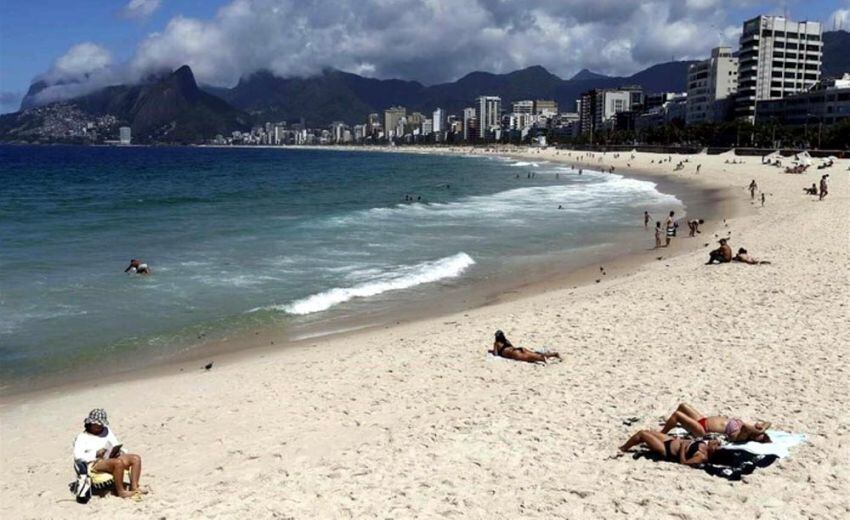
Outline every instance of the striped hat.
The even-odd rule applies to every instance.
[[[84,421],[84,425],[97,424],[104,426],[108,426],[108,421],[107,412],[103,409],[97,408],[92,410],[91,410],[89,414]]]

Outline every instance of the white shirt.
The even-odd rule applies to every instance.
[[[105,427],[105,435],[100,436],[91,434],[85,431],[77,435],[74,444],[74,451],[73,449],[74,460],[81,460],[87,463],[91,462],[97,459],[97,452],[102,449],[106,448],[108,445],[112,447],[119,445],[120,441],[110,428]]]

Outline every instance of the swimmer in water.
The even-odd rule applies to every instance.
[[[147,264],[138,259],[131,259],[129,266],[123,272],[127,273],[143,275],[150,275],[151,271]]]

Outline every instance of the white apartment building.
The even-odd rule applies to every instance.
[[[534,114],[534,101],[530,100],[523,100],[521,101],[517,101],[512,103],[512,112],[515,114]]]
[[[433,111],[432,117],[433,131],[435,133],[439,133],[447,131],[445,127],[446,121],[446,113],[442,108],[438,108]]]
[[[735,110],[736,116],[753,120],[757,101],[783,98],[809,89],[819,81],[822,61],[822,28],[819,22],[794,22],[779,16],[759,16],[745,22],[740,40],[738,87]]]
[[[119,136],[120,144],[127,145],[131,144],[132,139],[131,134],[131,128],[126,126],[119,127]]]
[[[738,91],[738,58],[734,57],[730,47],[718,47],[713,49],[710,58],[690,66],[688,71],[686,121],[688,125],[719,120],[724,114],[717,102],[733,96]]]
[[[403,130],[401,134],[397,134],[398,122],[406,116],[406,107],[396,106],[384,110],[384,129],[386,138],[391,140],[395,136],[399,137],[403,136]]]
[[[476,115],[478,126],[478,137],[484,140],[487,136],[489,131],[500,127],[501,109],[501,98],[497,96],[481,96],[476,99]]]

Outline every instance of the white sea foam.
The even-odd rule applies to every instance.
[[[512,164],[511,165],[511,166],[518,167],[531,167],[538,168],[540,165],[536,162],[531,162],[519,161]]]
[[[294,315],[304,315],[322,311],[355,298],[364,298],[392,291],[405,289],[424,284],[457,277],[476,262],[468,254],[461,252],[454,255],[435,260],[398,268],[391,271],[382,273],[367,281],[351,287],[330,289],[293,302],[289,304],[272,306],[265,309],[279,310]]]

